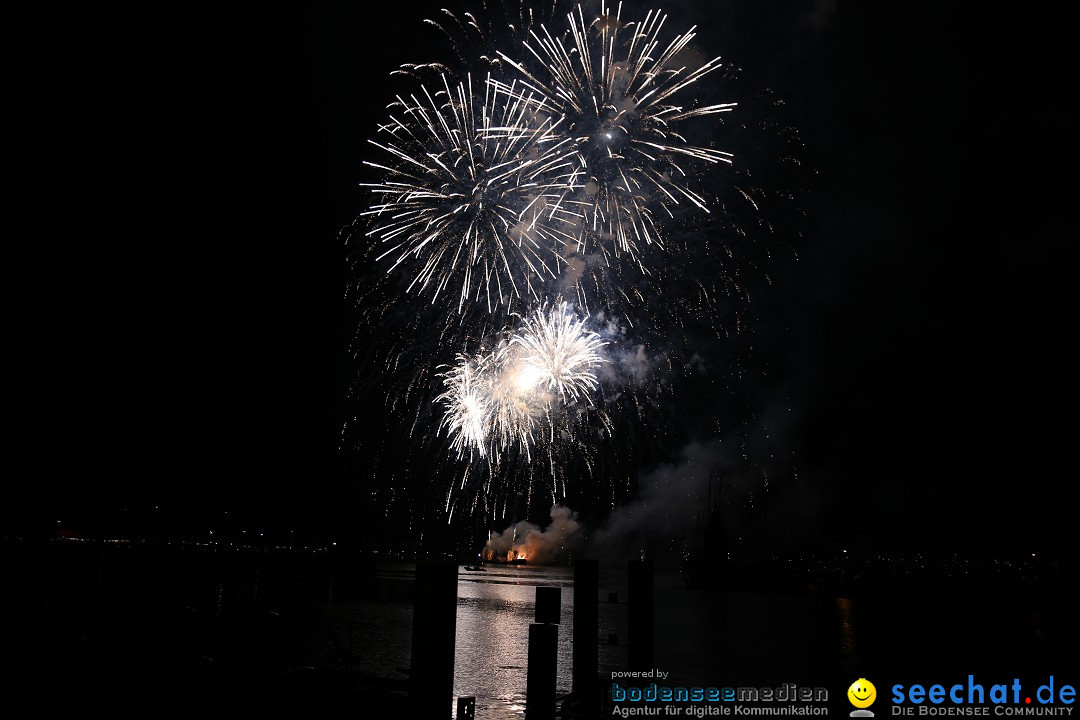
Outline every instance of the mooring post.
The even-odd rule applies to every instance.
[[[573,606],[573,691],[577,707],[583,712],[593,714],[599,712],[598,655],[599,629],[598,625],[599,603],[599,566],[597,560],[581,559],[575,562],[574,571]]]
[[[411,716],[417,718],[447,718],[452,709],[457,600],[457,564],[424,562],[417,564],[416,573],[409,700]]]
[[[457,699],[457,711],[456,720],[475,720],[475,696],[464,696]]]
[[[537,587],[536,598],[536,623],[531,624],[529,630],[529,640],[525,715],[528,720],[552,720],[555,716],[555,704],[557,672],[558,625],[561,615],[561,589],[556,587]]]
[[[654,636],[653,568],[651,561],[641,560],[633,560],[629,562],[628,613],[628,666],[631,671],[645,671],[653,668]]]

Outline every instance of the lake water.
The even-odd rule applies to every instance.
[[[96,705],[109,718],[119,704],[148,716],[178,706],[198,708],[211,701],[262,717],[297,717],[318,705],[326,716],[364,700],[366,692],[383,693],[388,708],[402,707],[410,663],[415,568],[411,564],[311,558],[293,554],[177,550],[85,544],[22,549],[7,554],[12,600],[11,657],[19,657],[24,687],[41,688],[41,697],[56,698],[50,688],[65,686],[83,714]],[[1072,582],[1029,583],[987,577],[976,582],[929,576],[844,593],[806,587],[689,589],[678,572],[659,570],[655,576],[655,664],[673,685],[827,687],[840,704],[844,689],[857,677],[898,682],[950,682],[974,674],[996,683],[1015,677],[1039,685],[1051,675],[1063,678],[1074,665],[1078,634]],[[454,694],[475,696],[480,720],[520,718],[524,710],[528,627],[534,618],[536,586],[561,588],[557,693],[572,689],[572,569],[525,566],[489,566],[485,572],[458,571]],[[601,565],[598,644],[601,679],[627,668],[627,582],[625,566]]]
[[[990,677],[1042,678],[1071,668],[1077,618],[1068,600],[1057,592],[1012,586],[974,587],[929,581],[848,596],[808,589],[783,592],[743,589],[690,589],[676,570],[655,574],[655,667],[670,673],[669,684],[720,686],[797,684],[802,687],[827,687],[842,710],[844,689],[856,678],[965,677],[969,672]],[[536,586],[561,587],[562,611],[559,640],[557,692],[561,695],[572,689],[572,569],[522,566],[490,566],[483,574],[459,571],[454,694],[477,696],[477,718],[499,720],[524,716],[528,627],[534,619]],[[334,603],[333,614],[356,630],[363,670],[385,676],[389,670],[404,678],[410,655],[412,605],[401,601],[413,581],[413,566],[382,567],[376,575],[383,599]],[[601,566],[598,657],[601,679],[627,668],[627,581],[625,569]],[[606,601],[613,592],[618,602]]]
[[[835,683],[853,672],[858,676],[860,639],[855,629],[855,601],[820,595],[731,592],[690,590],[676,571],[655,574],[656,629],[655,666],[671,674],[671,681],[706,686],[745,682]],[[561,588],[557,694],[570,693],[572,683],[573,571],[569,568],[488,565],[486,572],[459,571],[454,695],[477,697],[477,717],[498,720],[524,716],[528,625],[534,621],[536,586],[551,586]],[[415,568],[402,565],[383,567],[376,573],[379,598],[332,603],[331,618],[356,632],[356,645],[363,649],[358,663],[363,671],[384,676],[390,673],[404,678],[410,664],[412,604],[401,600],[409,596]],[[627,573],[609,568],[601,572],[599,615],[599,665],[602,678],[627,667]]]
[[[559,587],[561,596],[558,660],[557,695],[565,695],[571,691],[573,612],[573,569],[519,565],[489,565],[484,572],[459,571],[457,611],[454,696],[476,696],[478,718],[514,718],[524,714],[529,624],[534,622],[536,587]],[[380,598],[336,603],[328,610],[333,620],[356,630],[356,645],[362,649],[358,668],[371,674],[384,675],[389,671],[403,678],[410,663],[413,604],[400,601],[409,595],[415,574],[412,565],[383,567],[377,574]],[[600,666],[621,666],[625,657],[625,604],[604,602],[600,608]],[[612,632],[618,635],[617,644],[608,644],[607,639]]]

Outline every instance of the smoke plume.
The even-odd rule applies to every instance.
[[[545,563],[563,559],[566,555],[580,540],[580,525],[576,519],[576,514],[567,507],[556,505],[550,510],[551,522],[543,531],[533,523],[522,521],[515,524],[498,534],[491,534],[483,551],[484,560],[508,561],[522,559],[532,563]]]

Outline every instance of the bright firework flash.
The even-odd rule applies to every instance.
[[[609,362],[607,343],[599,333],[586,328],[587,320],[578,316],[567,302],[541,306],[520,321],[516,328],[497,339],[492,350],[481,349],[475,356],[461,354],[454,364],[441,370],[443,391],[435,400],[444,408],[439,430],[445,432],[459,459],[469,463],[486,462],[489,478],[505,473],[507,463],[519,459],[525,467],[533,467],[539,459],[550,469],[544,497],[553,501],[566,496],[565,475],[557,469],[567,464],[561,454],[566,447],[586,458],[592,454],[587,428],[597,426],[609,433],[611,424],[604,410],[597,406],[600,399],[600,369]],[[467,474],[459,487],[447,494],[446,509],[449,514],[459,495],[468,491]],[[499,503],[499,489],[487,487],[482,494]]]
[[[474,452],[496,464],[508,449],[515,447],[530,461],[533,446],[539,442],[553,442],[567,408],[592,406],[590,395],[599,385],[597,371],[600,365],[609,361],[603,355],[605,343],[599,334],[585,329],[585,320],[576,318],[566,301],[550,307],[543,306],[524,320],[519,328],[507,339],[501,340],[494,351],[478,357],[460,356],[457,363],[442,374],[445,391],[435,399],[445,408],[443,424],[460,456]]]

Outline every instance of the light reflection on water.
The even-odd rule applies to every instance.
[[[459,568],[454,697],[475,696],[477,717],[490,720],[524,717],[529,624],[534,622],[536,586],[560,587],[561,611],[559,634],[557,695],[569,694],[572,684],[573,570],[568,568],[488,565],[485,572],[470,572]],[[356,663],[359,670],[383,677],[405,677],[410,663],[413,605],[405,600],[414,581],[413,566],[402,565],[383,568],[378,575],[379,594],[375,599],[335,603],[326,609],[331,622],[348,625],[357,633],[363,653]],[[625,606],[600,605],[600,637],[606,639],[609,633],[617,633],[624,644]],[[600,645],[600,665],[611,659],[618,664],[626,647]]]
[[[559,635],[557,694],[562,695],[570,692],[572,675],[573,571],[565,568],[540,568],[525,566],[489,566],[486,572],[462,572],[459,576],[454,693],[456,697],[472,695],[477,697],[477,717],[519,717],[524,711],[529,626],[534,620],[536,586],[553,586],[561,589],[561,612]]]
[[[851,673],[857,674],[861,664],[859,660],[854,618],[854,600],[844,597],[837,597],[836,604],[840,617],[841,654],[844,667]]]
[[[777,678],[809,685],[830,683],[834,674],[850,674],[855,657],[855,601],[817,595],[689,590],[677,572],[657,573],[655,581],[656,637],[655,667],[671,672],[670,682],[710,685]],[[573,570],[566,568],[488,565],[485,572],[458,571],[454,697],[476,696],[476,717],[485,720],[507,720],[524,716],[529,624],[534,622],[536,586],[553,586],[561,588],[557,695],[567,694],[572,687]],[[414,568],[410,565],[381,567],[374,596],[364,600],[332,603],[327,609],[330,622],[350,627],[362,651],[356,669],[379,676],[405,678],[410,664]],[[600,676],[610,678],[610,671],[626,669],[627,614],[626,571],[601,569],[598,631]],[[616,603],[608,602],[611,593],[617,593]]]

